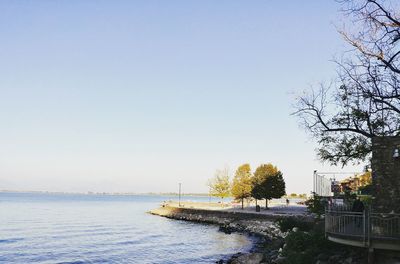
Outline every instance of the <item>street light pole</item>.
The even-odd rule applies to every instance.
[[[179,183],[179,207],[181,207],[181,183]]]

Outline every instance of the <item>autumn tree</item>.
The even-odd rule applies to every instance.
[[[259,200],[264,198],[264,192],[265,194],[264,186],[263,184],[267,177],[273,175],[278,171],[276,166],[272,166],[274,165],[270,164],[264,164],[259,166],[254,173],[252,180],[252,190],[251,192],[252,196],[255,200],[257,206],[257,200]]]
[[[241,200],[242,210],[244,207],[244,199],[251,197],[252,184],[251,179],[252,175],[250,165],[248,164],[244,164],[240,166],[239,166],[237,170],[233,179],[232,190],[231,189],[232,194],[235,199],[239,199]]]
[[[285,183],[281,172],[277,168],[277,167],[269,163],[270,164],[264,164],[259,166],[256,170],[254,174],[253,181],[252,196],[256,199],[266,199],[266,208],[268,208],[268,200],[275,198],[281,198],[285,193]]]
[[[400,136],[400,11],[400,1],[366,0],[341,0],[343,14],[349,18],[349,26],[338,32],[352,49],[344,54],[340,60],[336,60],[338,74],[332,83],[314,88],[299,97],[295,105],[296,110],[294,114],[299,117],[300,122],[304,127],[319,143],[318,155],[321,160],[326,161],[334,165],[345,165],[350,162],[356,164],[369,159],[371,151],[371,138],[379,136]]]
[[[263,164],[258,167],[254,173],[253,182],[256,184],[261,182],[267,177],[276,174],[278,171],[277,167],[270,163],[266,164]]]
[[[210,179],[208,183],[208,185],[210,189],[210,194],[213,196],[221,198],[223,202],[223,199],[230,196],[230,191],[231,187],[230,183],[229,170],[228,168],[224,168],[224,169],[216,171],[214,178]]]

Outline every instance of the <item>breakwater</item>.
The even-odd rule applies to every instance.
[[[162,207],[149,211],[150,214],[161,216],[173,219],[189,221],[203,223],[219,225],[222,231],[228,232],[232,231],[249,233],[254,235],[258,235],[271,238],[283,236],[278,227],[273,224],[275,221],[284,217],[301,217],[299,216],[269,215],[245,212],[236,212],[220,210],[195,209],[193,208],[179,208],[166,205]]]

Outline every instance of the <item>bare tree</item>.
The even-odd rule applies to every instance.
[[[338,67],[338,75],[334,82],[328,85],[323,84],[298,98],[295,106],[296,110],[294,114],[300,118],[302,124],[319,142],[318,157],[335,165],[340,164],[345,165],[349,162],[357,163],[367,159],[371,151],[371,138],[377,136],[400,136],[400,130],[400,36],[400,5],[381,0],[341,0],[342,12],[349,17],[352,25],[351,30],[338,30],[345,41],[351,45],[352,49],[344,54],[344,58],[336,62]]]

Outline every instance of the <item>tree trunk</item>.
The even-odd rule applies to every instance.
[[[244,198],[241,198],[242,210],[244,209]]]
[[[266,199],[266,209],[268,209],[268,199]]]

